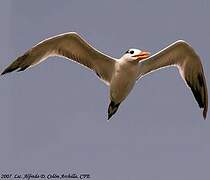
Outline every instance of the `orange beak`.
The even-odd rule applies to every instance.
[[[137,60],[139,60],[140,62],[140,60],[148,58],[150,56],[150,52],[144,51],[142,51],[142,52],[136,55],[132,56],[133,57],[137,57],[136,61]]]

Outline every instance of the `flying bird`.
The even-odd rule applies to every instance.
[[[119,59],[111,57],[95,49],[78,34],[74,32],[70,32],[58,35],[42,41],[33,47],[9,65],[2,73],[2,75],[16,70],[19,71],[23,71],[40,63],[51,56],[60,56],[73,61],[95,72],[100,79],[110,87],[110,103],[108,109],[108,120],[116,113],[120,105],[128,95],[134,86],[137,80],[152,72],[166,67],[175,66],[177,67],[182,78],[191,90],[200,108],[203,108],[203,117],[206,118],[208,107],[208,95],[206,82],[203,69],[200,58],[189,44],[182,40],[178,40],[162,50],[151,56],[149,52],[136,49],[129,49]]]

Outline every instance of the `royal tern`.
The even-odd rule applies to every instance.
[[[26,53],[19,57],[6,68],[2,73],[2,75],[16,70],[18,71],[22,71],[36,65],[51,56],[61,56],[74,61],[94,71],[100,79],[110,87],[110,103],[108,109],[108,120],[116,113],[121,103],[128,95],[138,79],[154,71],[164,67],[173,66],[177,67],[183,80],[185,81],[186,85],[190,87],[200,108],[203,108],[203,117],[206,118],[208,106],[208,95],[206,82],[200,58],[190,45],[183,40],[179,40],[173,43],[159,52],[151,56],[149,52],[136,49],[130,49],[119,59],[108,56],[100,52],[87,43],[81,36],[74,32],[69,32],[55,36],[42,41],[27,51]]]

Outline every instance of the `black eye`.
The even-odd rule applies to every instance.
[[[132,50],[131,49],[130,54],[133,54],[135,52]]]

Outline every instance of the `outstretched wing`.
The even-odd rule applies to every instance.
[[[148,58],[143,61],[140,62],[139,67],[139,76],[141,77],[161,68],[171,66],[177,66],[181,75],[183,79],[186,83],[191,89],[198,104],[200,108],[203,108],[203,115],[204,119],[206,118],[208,107],[208,95],[206,82],[201,61],[199,57],[190,45],[185,42],[186,41],[179,40],[159,52]]]
[[[5,69],[2,73],[2,75],[16,70],[21,71],[38,64],[47,58],[51,56],[61,56],[74,61],[96,72],[98,76],[108,83],[110,82],[115,63],[115,59],[108,56],[100,52],[92,47],[75,32],[68,32],[70,33],[61,34],[50,38],[43,41],[39,43],[29,50],[23,55],[19,57]]]

